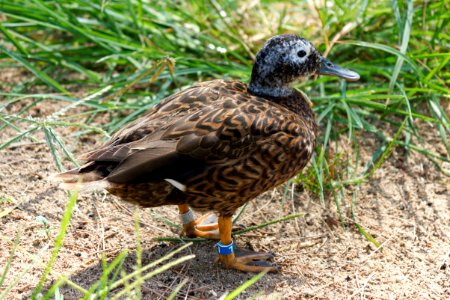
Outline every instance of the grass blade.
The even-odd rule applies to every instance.
[[[15,240],[14,241],[13,246],[10,252],[10,254],[7,261],[2,274],[1,273],[0,282],[0,287],[2,287],[7,275],[14,257],[16,249],[20,242],[21,231],[17,231]],[[4,299],[1,297],[0,295],[0,299]]]
[[[58,235],[55,240],[55,246],[53,250],[49,261],[41,277],[37,286],[34,290],[31,296],[31,299],[36,299],[46,281],[47,277],[50,272],[55,261],[62,246],[65,235],[69,226],[73,211],[78,195],[78,191],[74,191],[70,196],[61,222],[61,226]]]
[[[415,62],[412,59],[401,52],[389,46],[377,43],[375,43],[360,41],[348,40],[350,41],[344,41],[340,43],[345,44],[359,46],[379,50],[384,52],[389,53],[401,58],[408,63],[417,74],[419,74],[419,78],[422,77],[422,73]]]
[[[405,19],[403,33],[401,42],[400,53],[406,54],[410,38],[411,28],[412,26],[414,9],[412,0],[408,0],[406,20]],[[389,85],[389,93],[392,93],[402,66],[403,62],[403,57],[398,56],[391,78]],[[386,106],[389,105],[387,101]]]
[[[1,45],[0,46],[0,50],[2,51],[9,56],[9,57],[23,65],[23,66],[31,72],[38,78],[42,81],[58,91],[70,96],[70,92],[63,87],[57,82],[48,76],[45,72],[41,71],[36,68],[29,62],[25,59],[23,58],[19,55],[12,52],[11,52]]]
[[[361,234],[362,235],[377,248],[380,248],[381,244],[369,233],[359,224],[355,222],[356,223],[354,223],[358,230]]]
[[[259,281],[263,276],[267,274],[268,271],[264,271],[254,276],[245,282],[236,289],[234,290],[223,299],[225,300],[230,300],[234,299],[244,291],[252,285]]]
[[[171,293],[167,298],[167,300],[174,300],[177,295],[180,291],[186,284],[188,281],[189,283],[189,278],[185,278],[181,283],[177,285],[177,286]]]

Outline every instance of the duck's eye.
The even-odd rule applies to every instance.
[[[297,52],[298,57],[302,58],[303,57],[307,54],[306,53],[304,50],[299,50],[301,51]]]

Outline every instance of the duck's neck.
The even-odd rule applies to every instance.
[[[273,82],[269,85],[265,84],[261,84],[261,82],[255,82],[252,80],[249,85],[248,87],[248,91],[252,94],[256,96],[265,97],[287,97],[293,94],[294,93],[294,89],[289,86],[278,84],[276,83],[278,82]]]
[[[302,119],[306,120],[312,124],[315,123],[314,114],[312,110],[312,103],[308,97],[301,91],[291,88],[284,93],[280,93],[279,94],[280,90],[275,90],[275,92],[267,90],[252,90],[251,84],[248,87],[248,91],[252,94],[256,96],[261,97],[285,107],[291,111],[299,115]],[[265,91],[267,92],[260,93],[260,91]]]

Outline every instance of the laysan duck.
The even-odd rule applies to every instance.
[[[294,34],[285,34],[270,38],[256,56],[249,84],[231,80],[217,80],[202,82],[168,97],[152,108],[147,113],[115,133],[109,141],[99,148],[80,157],[87,163],[78,168],[57,175],[69,188],[80,182],[85,186],[100,187],[126,201],[145,207],[177,205],[185,234],[190,237],[202,237],[220,240],[217,245],[221,266],[249,272],[274,271],[278,269],[267,261],[270,255],[246,250],[238,255],[232,240],[232,216],[243,204],[294,176],[307,164],[313,152],[317,133],[317,126],[310,101],[304,93],[291,87],[292,83],[299,78],[317,74],[338,76],[350,81],[359,80],[359,74],[335,65],[321,55],[309,41]],[[218,216],[217,223],[204,225],[205,216],[195,219],[191,208],[197,211],[214,211]]]

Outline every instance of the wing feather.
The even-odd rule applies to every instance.
[[[272,102],[238,91],[231,90],[226,93],[221,90],[220,97],[213,86],[203,84],[196,89],[191,87],[188,93],[182,93],[177,97],[173,97],[156,107],[148,114],[129,125],[113,137],[112,141],[108,143],[102,148],[89,153],[83,157],[88,161],[105,162],[109,161],[118,163],[107,177],[108,181],[122,183],[161,180],[168,178],[182,182],[187,178],[198,175],[206,169],[209,165],[227,161],[237,160],[245,156],[251,155],[252,151],[258,147],[258,143],[273,139],[273,135],[283,131],[289,135],[299,135],[303,126],[291,126],[297,123],[296,116],[285,108]],[[180,109],[184,104],[188,105],[188,109]],[[144,132],[141,137],[138,132]],[[272,119],[273,114],[278,117]]]

